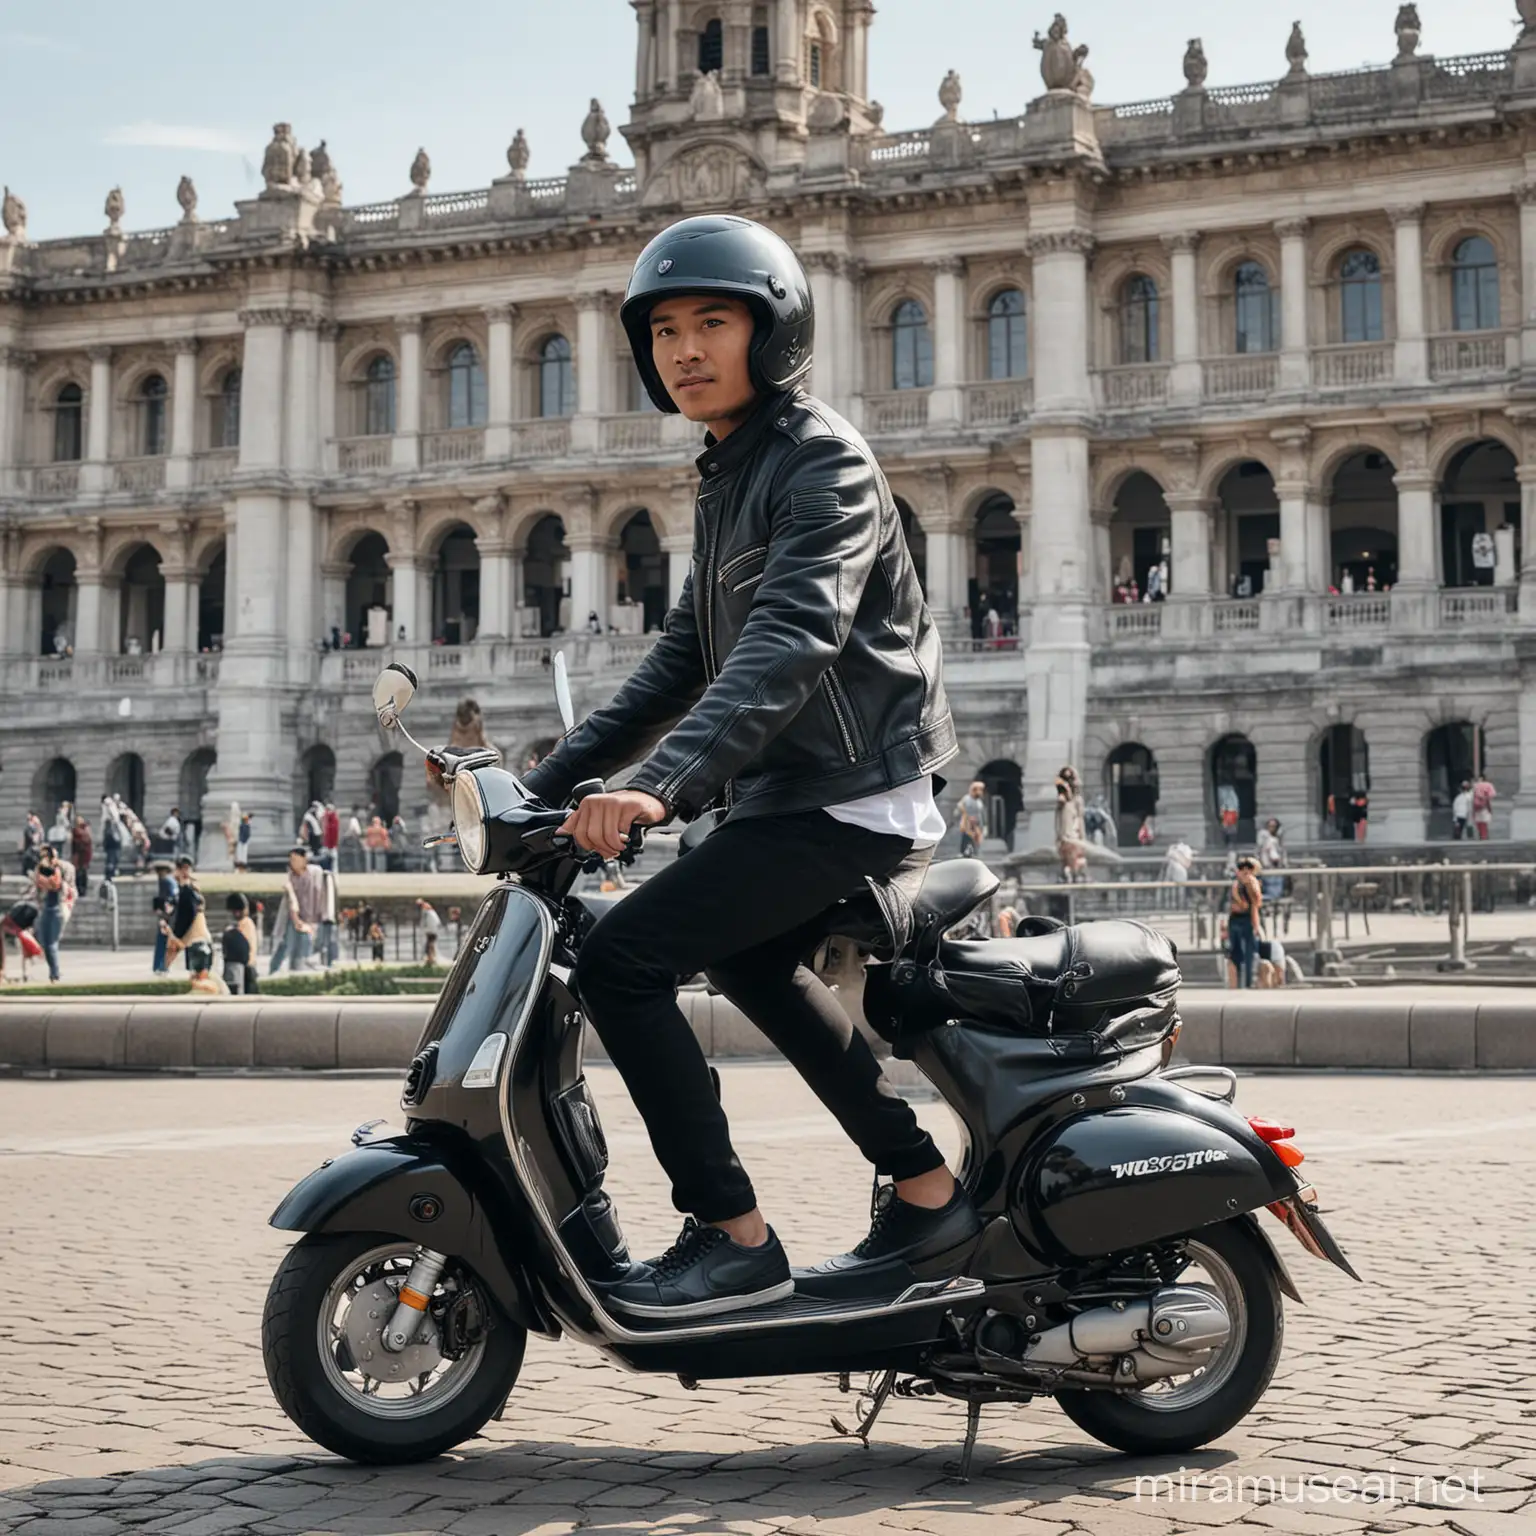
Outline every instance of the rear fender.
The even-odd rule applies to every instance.
[[[1283,1294],[1299,1304],[1304,1304],[1303,1299],[1293,1280],[1283,1259],[1268,1233],[1253,1213],[1249,1212],[1236,1219],[1247,1225],[1259,1240],[1273,1269],[1277,1283]]]
[[[489,1216],[486,1197],[475,1193],[477,1182],[465,1159],[443,1145],[406,1134],[372,1141],[325,1163],[297,1183],[272,1214],[269,1224],[280,1229],[313,1233],[382,1232],[462,1259],[482,1280],[506,1315],[523,1328],[554,1336],[559,1329],[542,1304],[521,1260],[505,1252],[497,1237],[512,1225],[510,1212]]]

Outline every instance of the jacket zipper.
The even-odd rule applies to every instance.
[[[829,668],[822,681],[838,725],[849,761],[857,762],[857,754],[847,717],[840,699],[834,671]]]
[[[737,555],[720,567],[717,580],[722,584],[726,583],[737,569],[759,555],[765,556],[768,550],[768,546],[764,545],[749,549]]]

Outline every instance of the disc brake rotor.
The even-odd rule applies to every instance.
[[[384,1279],[378,1279],[351,1293],[343,1325],[343,1335],[355,1367],[365,1375],[381,1382],[411,1382],[435,1370],[445,1362],[439,1349],[436,1326],[429,1317],[424,1317],[412,1341],[401,1350],[392,1353],[384,1347],[382,1336],[398,1305],[398,1294]]]

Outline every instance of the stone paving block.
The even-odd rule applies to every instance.
[[[1342,1001],[1335,1007],[1322,1007],[1309,1000],[1296,1010],[1296,1065],[1303,1067],[1343,1067],[1406,1068],[1409,1064],[1409,1004],[1404,1000]]]
[[[286,1001],[264,1004],[257,1014],[254,1042],[254,1065],[290,1068],[333,1068],[337,1066],[337,1016],[339,1005],[335,1002],[292,1002]]]
[[[1223,997],[1186,991],[1179,999],[1179,1014],[1183,1025],[1173,1059],[1177,1064],[1218,1065],[1222,1060],[1221,1020]]]
[[[1275,993],[1262,996],[1255,995],[1239,998],[1235,993],[1223,999],[1221,1030],[1222,1064],[1236,1066],[1292,1066],[1296,1063],[1297,1002]]]
[[[124,1066],[129,1005],[126,1001],[102,1004],[76,1003],[55,1006],[48,1016],[46,1042],[48,1066],[61,1068],[99,1068]]]
[[[193,1066],[195,1062],[195,1041],[197,1020],[203,1003],[170,999],[132,1005],[128,1011],[125,1063],[126,1067],[154,1069]]]
[[[1412,1003],[1409,1030],[1409,1065],[1416,1069],[1469,1070],[1476,1066],[1476,1028],[1477,1004],[1450,995],[1444,998]]]
[[[337,1004],[337,1065],[343,1069],[396,1068],[404,1072],[416,1048],[430,1011],[419,1005],[353,1003]]]
[[[215,1068],[248,1068],[255,1064],[255,1025],[260,1005],[242,1001],[224,1000],[206,1004],[199,1010],[194,1037],[195,1062],[198,1067]]]
[[[1481,1069],[1536,1069],[1536,1007],[1524,999],[1513,998],[1479,1003],[1477,1023],[1477,1066]]]
[[[41,1001],[37,1003],[12,1003],[0,1005],[0,1064],[16,1067],[40,1067],[46,1065],[46,1024],[53,1005]]]

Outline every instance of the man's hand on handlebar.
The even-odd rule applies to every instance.
[[[557,832],[570,835],[578,846],[611,858],[617,857],[626,847],[631,827],[655,825],[664,821],[668,813],[662,802],[654,796],[639,790],[621,790],[589,795],[572,810]]]

